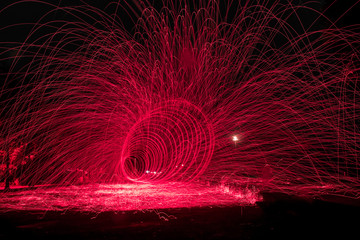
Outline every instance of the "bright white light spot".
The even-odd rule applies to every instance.
[[[151,172],[148,170],[146,170],[146,173],[149,174]]]
[[[236,135],[232,137],[232,140],[235,142],[239,141],[238,135],[237,137]]]

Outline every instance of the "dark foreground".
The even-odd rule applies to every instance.
[[[121,212],[105,212],[97,214],[71,211],[65,212],[50,211],[46,212],[36,211],[11,211],[0,214],[0,240],[15,239],[157,239],[360,239],[359,232],[359,224],[360,208],[357,201],[353,199],[350,204],[345,199],[315,200],[304,200],[276,194],[264,194],[264,201],[255,206],[238,207],[213,207],[170,209],[140,212],[133,211]]]

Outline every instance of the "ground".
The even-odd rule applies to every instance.
[[[318,198],[302,198],[276,193],[262,193],[263,199],[254,204],[241,204],[237,203],[217,205],[211,204],[200,206],[165,208],[153,210],[148,209],[116,211],[108,209],[100,212],[79,210],[74,208],[52,210],[30,209],[4,209],[0,215],[0,239],[55,239],[358,239],[358,217],[360,213],[360,205],[358,200],[341,197],[327,196],[322,199]],[[23,192],[16,191],[10,194],[17,195]]]

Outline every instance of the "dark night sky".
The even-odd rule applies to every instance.
[[[34,3],[23,3],[14,6],[0,14],[0,27],[4,27],[11,24],[29,22],[34,22],[43,15],[52,8],[47,8],[46,5]],[[317,0],[316,3],[308,5],[320,11],[327,9],[331,4],[331,7],[324,14],[333,21],[335,21],[353,5],[359,0],[337,0],[334,4],[332,0]],[[16,30],[2,31],[0,35],[0,41],[21,41],[27,34],[27,29],[17,27]],[[360,24],[360,18],[358,17],[360,4],[358,4],[350,10],[341,20],[337,22],[338,26],[345,26],[353,24]],[[49,1],[56,5],[65,6],[74,5],[72,6],[81,5],[82,1],[78,0],[67,1],[62,0],[58,1]],[[96,0],[86,1],[90,5],[100,9],[105,9],[107,5],[110,1]],[[313,21],[315,15],[306,11],[301,12],[302,21],[307,24]],[[2,0],[0,4],[0,9],[2,9],[6,6],[17,1],[11,0]],[[300,5],[306,5],[305,3],[310,1],[302,0],[296,0],[292,3]],[[108,7],[106,11],[113,14],[115,5]],[[125,15],[120,12],[120,15]],[[55,14],[61,14],[60,12]],[[129,21],[127,18],[125,21]]]
[[[0,9],[3,9],[0,13],[0,52],[9,47],[9,44],[4,44],[4,42],[15,42],[20,43],[24,41],[30,30],[32,25],[25,25],[22,23],[35,23],[46,13],[53,9],[44,4],[34,3],[25,3],[17,4],[5,10],[3,8],[18,1],[12,0],[0,0]],[[360,4],[354,4],[360,0],[338,0],[334,2],[333,0],[316,0],[309,4],[309,1],[303,0],[295,0],[291,2],[295,5],[305,5],[315,9],[321,12],[325,12],[325,15],[332,21],[337,21],[337,25],[340,27],[348,26],[354,24],[360,24],[360,19],[358,16],[360,12]],[[114,13],[115,11],[116,4],[107,5],[112,1],[97,0],[85,1],[90,5],[105,11],[110,14]],[[317,15],[311,11],[303,10],[298,13],[304,26],[312,24]],[[84,1],[78,0],[67,1],[62,0],[47,1],[60,6],[73,6],[82,5]],[[128,15],[124,11],[124,9],[120,7],[117,12],[119,17],[123,20],[125,27],[131,29],[134,25],[130,18],[124,16]],[[4,55],[0,54],[0,73],[6,73],[10,63],[9,61],[3,61]],[[49,21],[57,19],[67,19],[68,16],[65,16],[63,11],[58,11],[48,17]],[[19,23],[21,25],[11,28],[7,28],[5,27]],[[319,21],[315,28],[321,28],[323,23]],[[290,21],[294,20],[289,20],[292,25],[296,29],[299,25]],[[151,0],[149,2],[156,2],[159,6],[159,1]],[[220,2],[227,2],[227,0],[220,0]],[[342,15],[349,9],[351,9],[343,16]],[[281,0],[281,2],[286,2],[289,0]],[[341,15],[342,17],[338,22],[337,20]],[[127,2],[131,3],[134,1],[129,1]]]

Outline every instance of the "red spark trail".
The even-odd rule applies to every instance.
[[[323,15],[308,7],[297,7],[276,1],[271,6],[264,1],[226,4],[225,8],[217,1],[200,1],[196,5],[184,0],[176,4],[166,0],[161,9],[155,9],[151,4],[136,2],[139,15],[133,30],[125,29],[123,21],[89,5],[74,7],[60,7],[36,0],[40,4],[54,9],[35,24],[26,41],[12,48],[17,53],[6,79],[9,86],[2,89],[2,131],[4,138],[2,149],[10,151],[12,142],[26,144],[25,156],[36,156],[26,163],[21,178],[25,184],[73,184],[83,182],[98,183],[118,183],[137,182],[157,184],[198,181],[241,186],[245,183],[260,189],[281,191],[304,195],[315,195],[328,192],[359,194],[359,131],[357,118],[359,110],[359,48],[360,38],[358,27],[337,28]],[[317,21],[327,21],[331,27],[315,30],[305,28],[300,17],[298,21],[301,31],[288,22],[302,8],[317,14]],[[64,19],[48,20],[55,13],[64,13]],[[129,9],[129,5],[119,3],[117,9]],[[3,48],[1,58],[10,50]]]

